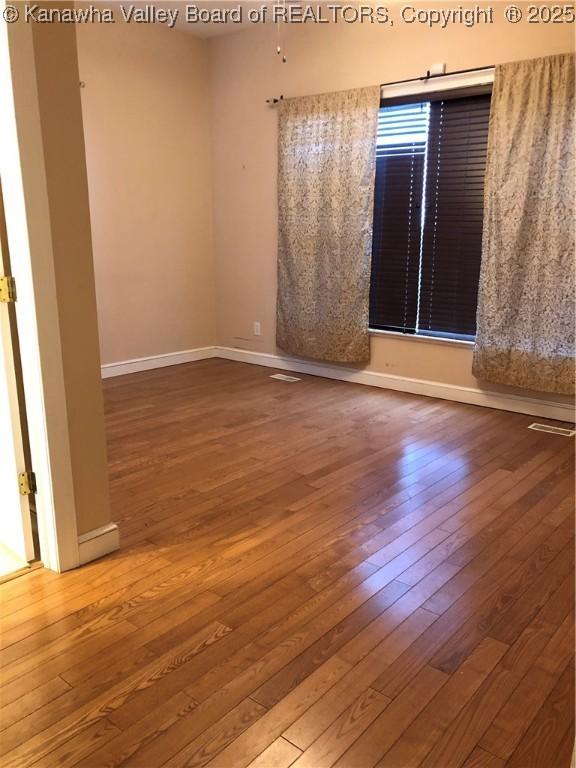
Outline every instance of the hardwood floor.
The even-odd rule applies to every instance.
[[[304,376],[295,384],[270,379],[271,370],[222,360],[209,360],[105,381],[113,519],[120,525],[122,547],[116,554],[60,576],[41,569],[3,585],[1,749],[3,768],[81,767],[338,768],[568,768],[574,741],[574,600],[573,439],[527,430],[531,417]]]

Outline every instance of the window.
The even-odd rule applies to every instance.
[[[442,93],[420,100],[403,97],[383,101],[379,115],[376,168],[370,307],[370,324],[372,328],[415,334],[472,339],[476,331],[476,310],[482,236],[483,192],[490,101],[489,86],[463,94],[462,90]]]

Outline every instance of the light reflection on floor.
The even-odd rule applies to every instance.
[[[0,545],[0,580],[16,572],[29,567],[29,563],[21,559],[8,548],[1,544]]]

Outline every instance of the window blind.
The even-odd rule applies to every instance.
[[[379,113],[374,212],[370,314],[370,327],[412,333],[474,336],[482,232],[483,186],[490,105],[490,94],[464,96],[452,92],[443,99],[425,102],[384,104]]]
[[[476,308],[482,244],[484,178],[490,107],[490,96],[480,96],[432,103],[430,113],[425,215],[422,248],[422,259],[418,326],[419,330],[474,336],[476,331]]]
[[[379,111],[376,168],[371,288],[371,324],[376,327],[385,327],[401,331],[412,331],[416,325],[421,238],[422,201],[429,116],[429,103],[419,103],[393,106]]]

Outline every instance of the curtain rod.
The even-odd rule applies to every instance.
[[[442,77],[464,74],[491,69],[493,69],[495,65],[484,65],[484,66],[436,74],[431,74],[429,69],[424,76],[396,81],[389,82],[380,84],[380,88],[407,83],[414,82],[424,81],[435,78]],[[271,106],[274,106],[285,99],[283,94],[278,97],[273,97],[265,100]]]
[[[444,77],[470,73],[484,70],[493,69],[495,65],[484,65],[484,66],[442,73],[435,74],[431,74],[429,69],[424,76],[385,83],[380,83],[380,88],[389,86],[432,79],[440,77]]]

